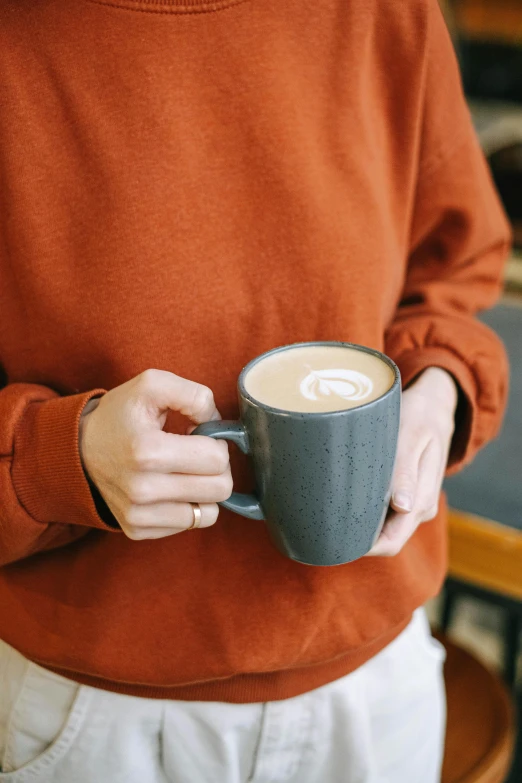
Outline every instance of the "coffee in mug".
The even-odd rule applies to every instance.
[[[252,459],[256,483],[256,494],[233,493],[221,506],[251,519],[264,520],[274,543],[283,554],[301,563],[320,566],[343,564],[361,557],[370,550],[382,529],[388,506],[398,437],[401,393],[399,371],[391,359],[376,350],[348,343],[318,342],[282,346],[254,359],[242,370],[238,382],[240,421],[212,421],[201,425],[192,433],[231,440]]]
[[[328,345],[311,345],[276,352],[257,362],[245,376],[244,381],[246,391],[262,404],[289,411],[304,412],[330,412],[358,407],[379,398],[394,385],[395,374],[392,368],[377,356],[360,350]]]

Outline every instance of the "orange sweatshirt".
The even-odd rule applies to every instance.
[[[454,467],[469,459],[498,429],[505,396],[506,364],[500,341],[472,316],[496,299],[510,234],[471,126],[451,45],[435,0],[5,0],[0,5],[0,367],[0,635],[32,660],[85,683],[135,695],[243,702],[291,697],[350,672],[390,642],[407,623],[414,609],[439,590],[445,569],[444,507],[436,520],[421,527],[400,555],[329,568],[306,567],[284,558],[269,542],[264,524],[223,512],[213,528],[153,541],[131,541],[122,534],[83,474],[78,451],[78,419],[87,400],[153,366],[211,386],[223,417],[237,417],[236,380],[241,367],[254,356],[282,343],[311,340],[347,340],[384,350],[398,363],[406,384],[430,364],[448,369],[459,383],[463,398],[451,458]],[[240,489],[248,484],[247,459],[238,455],[232,468]]]

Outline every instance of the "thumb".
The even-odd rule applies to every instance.
[[[392,492],[391,505],[396,512],[403,513],[408,513],[412,511],[415,503],[415,499],[418,477],[418,461],[412,463],[412,455],[410,454],[407,459],[402,459],[398,455],[398,460],[392,483]]]
[[[196,424],[190,424],[187,428],[185,432],[186,435],[191,435],[196,429],[198,425]],[[221,420],[221,415],[216,410],[216,415],[212,417],[212,420]]]
[[[183,378],[167,371],[159,370],[148,370],[137,377],[138,393],[147,404],[149,408],[154,410],[155,414],[163,414],[170,410],[179,412],[197,424],[220,418],[214,400],[213,393],[208,387]]]

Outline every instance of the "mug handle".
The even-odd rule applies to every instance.
[[[234,443],[246,456],[250,453],[247,434],[243,425],[240,421],[219,420],[202,423],[190,434],[207,436],[216,439],[225,439]],[[220,503],[222,507],[250,519],[263,520],[264,516],[261,506],[257,497],[253,494],[233,492],[229,499]]]

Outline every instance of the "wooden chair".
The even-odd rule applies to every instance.
[[[490,671],[468,652],[439,635],[439,640],[446,646],[447,656],[445,671],[448,710],[445,754],[442,775],[442,783],[503,783],[509,771],[513,754],[515,732],[513,709],[507,689],[496,675]]]
[[[517,663],[522,635],[522,531],[476,515],[450,509],[449,516],[449,573],[443,592],[444,598],[441,622],[441,628],[445,631],[449,628],[457,602],[461,596],[468,595],[498,606],[504,614],[503,651],[503,666],[505,680],[511,687],[515,686],[517,675]]]

